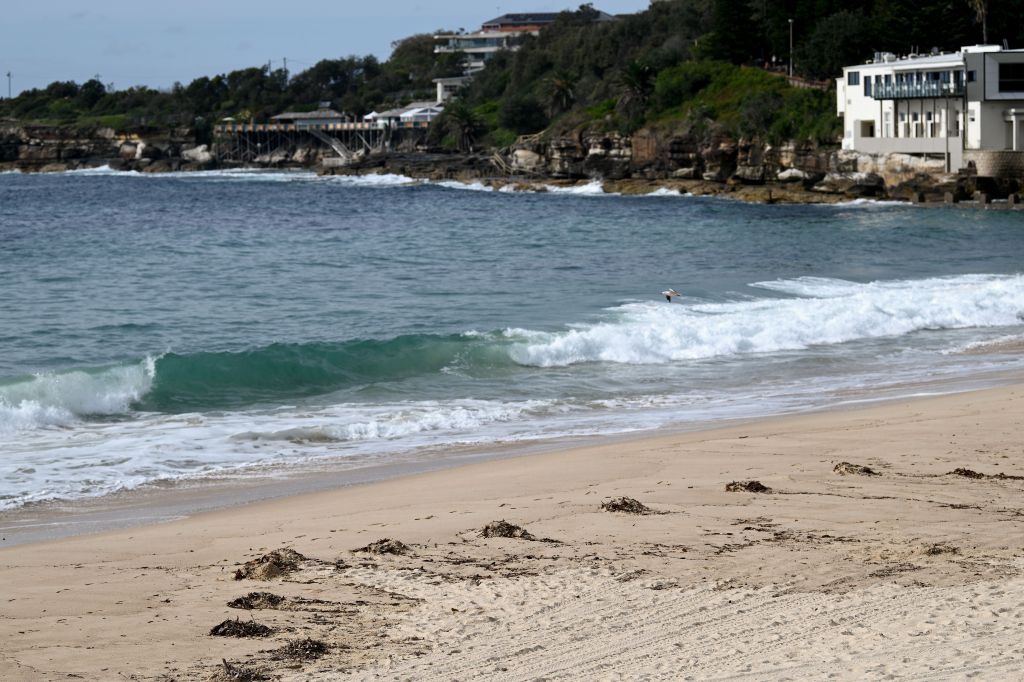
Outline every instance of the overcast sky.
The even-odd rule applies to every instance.
[[[470,0],[279,0],[273,3],[250,0],[178,0],[156,3],[145,0],[5,0],[0,16],[0,96],[7,96],[6,72],[13,72],[13,94],[57,80],[85,81],[95,76],[119,89],[142,84],[160,88],[199,77],[271,62],[276,69],[287,56],[289,70],[301,70],[324,58],[371,54],[386,60],[394,41],[413,34],[443,29],[476,28],[484,21],[507,12],[554,11],[578,7],[582,0],[494,0],[482,2]],[[636,12],[647,7],[650,0],[597,0],[593,6],[610,13]]]

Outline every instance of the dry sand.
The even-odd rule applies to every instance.
[[[698,433],[676,434],[493,462],[203,514],[182,521],[0,550],[0,677],[12,680],[394,679],[413,680],[696,679],[1020,679],[1024,657],[1024,479],[1024,385],[780,419]],[[637,500],[651,511],[641,514],[601,510],[601,504],[622,495]],[[504,519],[533,537],[481,537],[485,525]],[[271,628],[267,637],[211,637],[210,628],[236,617],[224,629],[260,634],[257,624]],[[726,492],[727,483],[759,480],[769,492]],[[270,551],[287,547],[288,551],[259,562]]]

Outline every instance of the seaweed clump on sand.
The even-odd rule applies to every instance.
[[[833,472],[842,475],[876,476],[881,474],[869,467],[844,461],[839,463],[833,468]]]
[[[1008,475],[1004,473],[989,475],[961,467],[950,472],[946,475],[957,476],[973,479],[986,479],[1009,480],[1024,480],[1024,476],[1014,475]]]
[[[229,663],[226,659],[222,659],[223,668],[210,678],[210,682],[257,682],[271,679],[263,671],[257,668],[253,668]]]
[[[928,556],[936,556],[946,554],[951,554],[955,555],[960,553],[959,548],[945,543],[938,543],[930,546],[925,549],[924,554]]]
[[[514,538],[528,540],[535,540],[535,537],[524,528],[510,523],[504,520],[493,521],[485,526],[480,532],[480,536],[486,538]]]
[[[749,481],[735,481],[728,483],[725,487],[725,492],[740,492],[763,493],[770,493],[772,489],[766,486],[759,481],[755,480]]]
[[[328,645],[321,641],[306,637],[308,638],[292,640],[283,647],[272,652],[274,658],[279,660],[283,659],[302,660],[315,660],[326,654],[329,649]]]
[[[963,477],[973,479],[981,479],[986,478],[986,475],[976,471],[961,467],[959,467],[948,473],[947,475]]]
[[[232,608],[252,610],[259,609],[274,609],[278,607],[286,601],[286,597],[268,592],[251,592],[246,595],[235,599],[227,603],[227,606]]]
[[[633,498],[623,496],[603,502],[600,506],[601,511],[616,512],[641,515],[654,513],[651,509],[637,500]]]
[[[270,580],[276,577],[290,573],[298,569],[298,564],[307,558],[290,548],[283,548],[269,553],[245,563],[241,568],[237,569],[234,575],[235,580],[249,579],[258,580]]]
[[[241,638],[264,637],[271,635],[273,631],[270,627],[258,623],[254,621],[242,621],[236,618],[235,620],[228,619],[213,627],[209,633],[211,636],[234,637]]]
[[[388,554],[393,555],[403,555],[411,553],[412,549],[407,545],[400,541],[388,538],[384,538],[360,548],[351,551],[356,552],[362,552],[380,555]]]

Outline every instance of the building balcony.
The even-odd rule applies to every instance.
[[[872,97],[877,100],[888,100],[911,99],[963,97],[965,90],[964,82],[947,82],[931,81],[928,82],[876,84],[872,91]]]

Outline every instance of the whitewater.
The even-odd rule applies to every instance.
[[[1004,380],[1023,369],[1018,344],[1024,341],[1024,225],[1011,212],[922,211],[899,205],[753,206],[664,192],[644,197],[609,196],[597,183],[536,193],[493,191],[481,184],[417,182],[401,176],[322,179],[306,173],[230,171],[147,176],[97,169],[58,176],[5,175],[0,181],[0,201],[9,208],[0,230],[0,510],[49,501],[73,501],[151,486],[273,476],[315,467],[342,471],[388,463],[450,458],[507,447],[669,428],[697,428],[721,420],[822,408],[846,402],[958,390]],[[657,293],[670,285],[685,294],[669,305]]]

